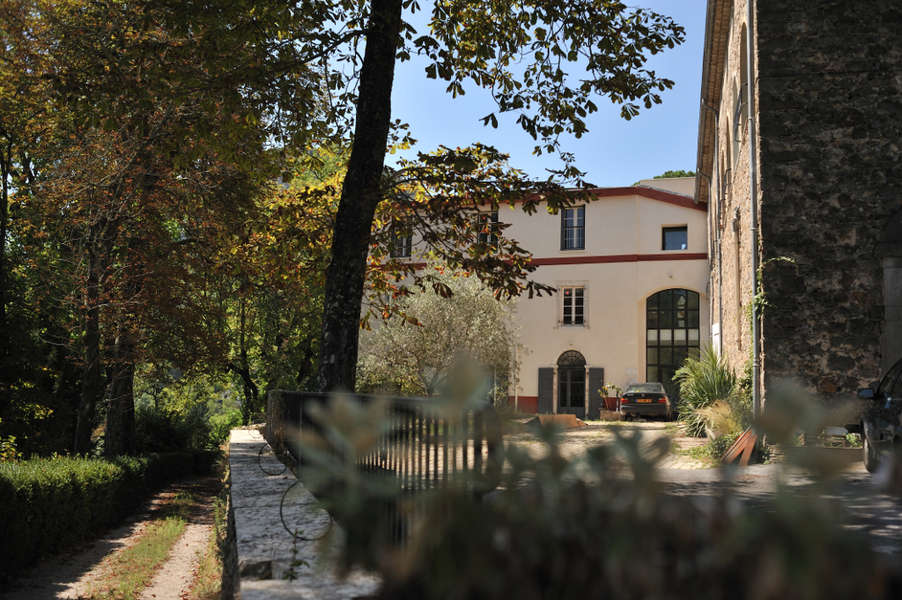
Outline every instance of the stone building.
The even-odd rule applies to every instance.
[[[709,202],[709,289],[712,341],[738,371],[751,361],[756,364],[758,397],[764,401],[768,387],[779,378],[793,377],[826,399],[837,399],[872,381],[902,353],[902,123],[902,4],[896,0],[779,2],[748,0],[708,0],[699,126],[696,200]]]

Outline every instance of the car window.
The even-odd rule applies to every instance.
[[[635,384],[629,385],[625,393],[664,393],[664,389],[661,383],[652,382],[652,383]]]
[[[880,396],[902,396],[902,380],[899,376],[902,371],[902,360],[899,360],[888,372],[879,385],[877,393]]]

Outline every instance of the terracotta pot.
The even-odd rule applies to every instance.
[[[604,397],[603,400],[605,409],[611,411],[615,411],[617,410],[619,398],[617,397]]]

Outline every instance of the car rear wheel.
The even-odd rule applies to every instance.
[[[862,437],[862,444],[864,465],[867,471],[872,473],[876,471],[879,465],[879,457],[876,450],[870,442],[867,435],[863,432]]]

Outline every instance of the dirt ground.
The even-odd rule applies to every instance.
[[[568,458],[573,458],[594,447],[612,443],[618,434],[624,436],[641,435],[642,448],[649,449],[659,438],[670,438],[673,450],[684,449],[705,444],[706,439],[683,436],[675,425],[659,421],[613,422],[589,421],[585,427],[560,431],[560,440],[561,455]],[[538,457],[545,451],[545,446],[536,433],[527,430],[521,432],[505,435],[505,442],[528,449],[531,455]],[[701,469],[711,466],[688,455],[672,451],[658,464],[661,469]]]

